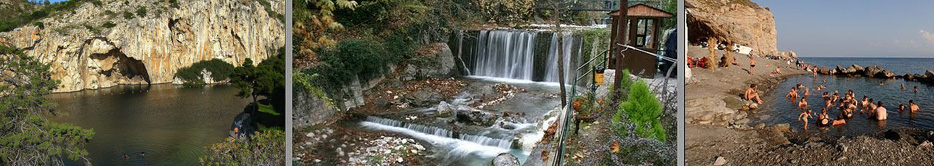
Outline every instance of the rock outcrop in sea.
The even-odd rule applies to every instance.
[[[199,61],[217,58],[238,66],[248,57],[256,64],[269,57],[272,51],[285,46],[285,22],[276,17],[278,13],[285,13],[285,0],[271,0],[265,5],[259,1],[185,0],[178,0],[178,5],[173,5],[166,1],[150,0],[140,1],[105,1],[99,5],[84,3],[72,11],[58,11],[51,13],[49,17],[37,20],[43,23],[43,28],[32,24],[7,32],[0,33],[0,44],[12,46],[25,49],[27,55],[35,57],[41,61],[50,65],[54,74],[53,79],[63,81],[55,92],[66,92],[109,87],[122,84],[152,84],[173,82],[177,69],[188,66]]]

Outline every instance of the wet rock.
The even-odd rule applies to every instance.
[[[890,78],[894,77],[894,73],[890,71],[886,70],[883,70],[879,72],[874,75],[875,77],[882,78]]]
[[[492,164],[495,166],[519,166],[519,162],[518,158],[513,155],[509,153],[501,153],[493,159]]]
[[[930,71],[931,70],[926,70],[925,74],[922,76],[925,78],[934,78],[934,72]]]
[[[786,123],[781,123],[783,124],[778,124],[773,126],[774,129],[781,132],[786,132],[790,131],[790,125]]]
[[[473,109],[463,109],[459,108],[456,114],[456,118],[457,122],[481,126],[492,126],[495,122],[496,118],[496,114],[491,113],[486,111]]]
[[[443,99],[440,93],[427,90],[420,90],[410,94],[405,97],[405,101],[410,104],[414,106],[421,107],[427,107],[431,106],[436,103],[440,102]]]
[[[872,77],[877,75],[878,73],[883,72],[884,68],[883,70],[880,66],[874,65],[875,66],[870,66],[865,68],[864,71],[863,75],[865,76]]]
[[[919,145],[919,148],[932,148],[932,146],[934,146],[934,144],[931,144],[933,143],[929,141],[925,141]]]
[[[444,101],[442,101],[437,105],[436,110],[438,115],[441,116],[448,115],[454,112],[455,108],[451,105]]]

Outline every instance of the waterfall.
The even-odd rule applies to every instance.
[[[411,123],[407,123],[395,120],[370,116],[367,117],[365,122],[373,123],[390,127],[393,127],[410,130],[402,133],[408,133],[411,135],[424,134],[459,140],[472,142],[477,144],[505,149],[512,149],[513,138],[496,138],[479,135],[474,135],[454,132],[443,128],[432,126],[423,125]],[[425,141],[431,141],[430,139]]]
[[[471,51],[465,53],[469,55],[460,55],[464,60],[467,67],[470,71],[469,75],[512,79],[542,82],[558,82],[557,59],[563,57],[565,64],[565,74],[567,82],[571,82],[571,73],[575,68],[581,52],[581,42],[579,38],[568,32],[558,34],[551,32],[545,32],[521,30],[484,30],[475,32],[477,37],[474,45],[464,45],[463,47],[473,47]],[[557,41],[560,35],[563,43],[559,46]],[[562,49],[562,55],[557,55],[557,49]],[[465,39],[459,38],[462,44]]]

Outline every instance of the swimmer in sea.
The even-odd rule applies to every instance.
[[[902,90],[906,90],[907,89],[904,83],[903,82],[900,86],[901,91]]]
[[[920,110],[919,105],[913,102],[913,100],[909,100],[909,106],[908,106],[911,113],[915,113]]]
[[[876,120],[883,121],[887,119],[887,112],[886,108],[883,107],[883,105],[882,101],[878,101],[878,105],[876,109]]]
[[[913,86],[915,87],[913,89],[914,93],[918,93],[919,91],[917,86]]]
[[[796,88],[792,88],[785,97],[789,99],[790,102],[791,100],[792,104],[797,99],[798,95],[795,89]]]

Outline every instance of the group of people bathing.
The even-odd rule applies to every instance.
[[[846,124],[848,118],[852,118],[854,111],[865,114],[872,119],[884,122],[887,118],[887,110],[883,105],[883,101],[875,101],[867,96],[863,96],[861,100],[857,100],[852,89],[850,89],[842,96],[835,90],[832,95],[825,91],[821,96],[824,100],[824,104],[821,108],[821,112],[817,116],[817,124],[820,126],[834,126]],[[808,120],[813,117],[812,110],[806,100],[811,94],[808,88],[798,83],[795,87],[792,87],[785,97],[793,104],[797,104],[798,108],[801,112],[796,120],[803,122],[805,131],[808,127]],[[757,105],[763,103],[757,91],[757,84],[751,84],[744,94],[745,100],[752,102]],[[908,105],[900,104],[898,108],[899,112],[907,110],[914,114],[921,109],[913,100],[909,100]],[[835,119],[830,118],[827,112],[835,108],[842,110]],[[815,88],[819,91],[826,89],[822,84]],[[799,95],[799,91],[803,91],[803,93]],[[901,89],[905,90],[904,84]],[[917,86],[914,91],[917,92]]]

